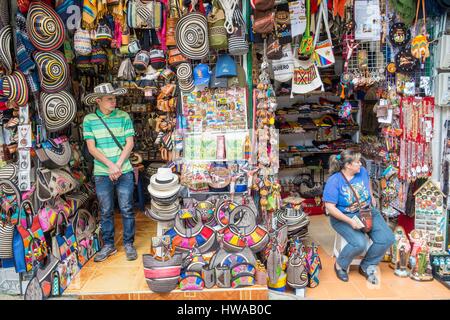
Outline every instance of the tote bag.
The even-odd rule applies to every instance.
[[[322,87],[323,92],[323,84],[319,74],[318,69],[312,58],[308,60],[298,60],[295,56],[294,61],[294,72],[292,80],[291,98],[293,98],[293,94],[304,94],[312,91],[318,89],[316,88]]]
[[[290,43],[283,46],[282,51],[282,58],[278,60],[272,60],[272,67],[274,75],[274,80],[281,82],[286,82],[292,79],[294,71],[294,63],[291,44]]]
[[[333,50],[332,40],[328,24],[328,17],[326,5],[326,1],[322,1],[320,5],[319,13],[313,45],[314,49],[314,59],[316,64],[319,68],[323,68],[331,66],[335,63],[335,59],[334,55]],[[321,21],[323,18],[326,33],[328,38],[319,42],[320,34]]]

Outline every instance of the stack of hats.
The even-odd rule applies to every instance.
[[[277,211],[276,215],[278,223],[282,225],[287,224],[288,228],[288,234],[289,238],[294,237],[294,238],[305,239],[308,235],[308,229],[309,221],[308,217],[302,210],[298,210],[291,208],[284,208]]]
[[[182,92],[192,92],[194,88],[194,84],[193,73],[192,69],[191,64],[187,63],[182,63],[178,65],[177,70],[177,77],[179,82],[179,86]]]
[[[173,220],[180,208],[180,205],[178,199],[179,191],[181,187],[178,176],[172,172],[171,168],[159,168],[156,174],[152,175],[148,189],[151,196],[151,209],[146,209],[145,213],[148,217],[158,221],[168,221]]]

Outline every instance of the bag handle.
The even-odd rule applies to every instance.
[[[306,17],[307,21],[306,22],[306,28],[304,33],[306,36],[310,36],[310,25],[311,21],[310,4],[310,0],[306,0]]]
[[[361,210],[362,206],[361,208],[361,204],[359,198],[359,197],[349,181],[345,176],[341,170],[340,173],[345,180],[347,184],[348,184],[354,195],[356,199],[360,210]]]
[[[176,16],[172,15],[173,11],[176,11],[179,19],[182,15],[182,13],[179,6],[179,0],[173,0],[173,1],[169,3],[170,7],[170,17],[172,18],[176,18],[174,17]],[[171,6],[174,4],[175,4],[175,6]]]
[[[321,20],[323,19],[325,27],[326,32],[329,40],[332,44],[332,40],[329,28],[328,22],[327,1],[328,0],[322,0],[319,10],[320,10],[319,15],[317,21],[316,29],[314,37],[313,47],[315,47],[319,38],[320,38]]]
[[[426,30],[426,15],[425,4],[425,0],[417,0],[416,13],[414,25],[416,27],[418,19],[419,9],[421,6],[422,8],[424,22],[422,27],[425,34]]]

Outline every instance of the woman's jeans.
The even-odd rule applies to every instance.
[[[386,223],[378,209],[372,207],[372,215],[373,223],[372,230],[367,234],[371,239],[373,243],[368,250],[360,265],[364,272],[370,264],[374,266],[378,265],[388,249],[393,243],[395,239],[393,233]],[[363,253],[367,247],[368,240],[365,233],[362,231],[354,229],[347,223],[330,216],[330,222],[333,229],[345,239],[348,243],[341,251],[337,260],[338,265],[344,270],[347,270],[353,259]],[[351,219],[356,214],[348,214]]]
[[[114,247],[114,195],[116,190],[123,224],[123,244],[134,244],[135,228],[135,216],[133,210],[134,172],[130,172],[125,174],[124,174],[116,181],[111,181],[109,176],[94,176],[97,197],[99,201],[101,213],[101,226],[102,236],[105,246],[109,246]]]

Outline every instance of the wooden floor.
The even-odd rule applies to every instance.
[[[183,300],[194,299],[223,299],[246,300],[268,299],[268,291],[266,287],[256,286],[244,290],[226,289],[212,289],[199,292],[184,292],[176,290],[169,294],[157,294],[150,291],[144,279],[142,261],[142,254],[148,253],[150,244],[150,237],[156,234],[156,224],[141,214],[137,215],[135,244],[140,258],[131,262],[126,260],[122,244],[120,215],[116,216],[116,245],[118,249],[117,254],[100,263],[94,263],[92,258],[81,270],[64,294],[77,297],[81,299],[131,299],[135,300],[144,299],[179,299]],[[350,272],[350,281],[346,283],[337,279],[333,269],[334,260],[331,256],[330,243],[334,237],[325,216],[312,216],[310,230],[311,237],[321,245],[319,251],[323,266],[320,276],[320,283],[317,288],[306,288],[306,299],[450,299],[450,290],[435,280],[428,282],[417,282],[408,278],[400,278],[394,275],[392,269],[385,263],[380,264],[381,272],[381,283],[377,286],[370,285],[355,269]]]

